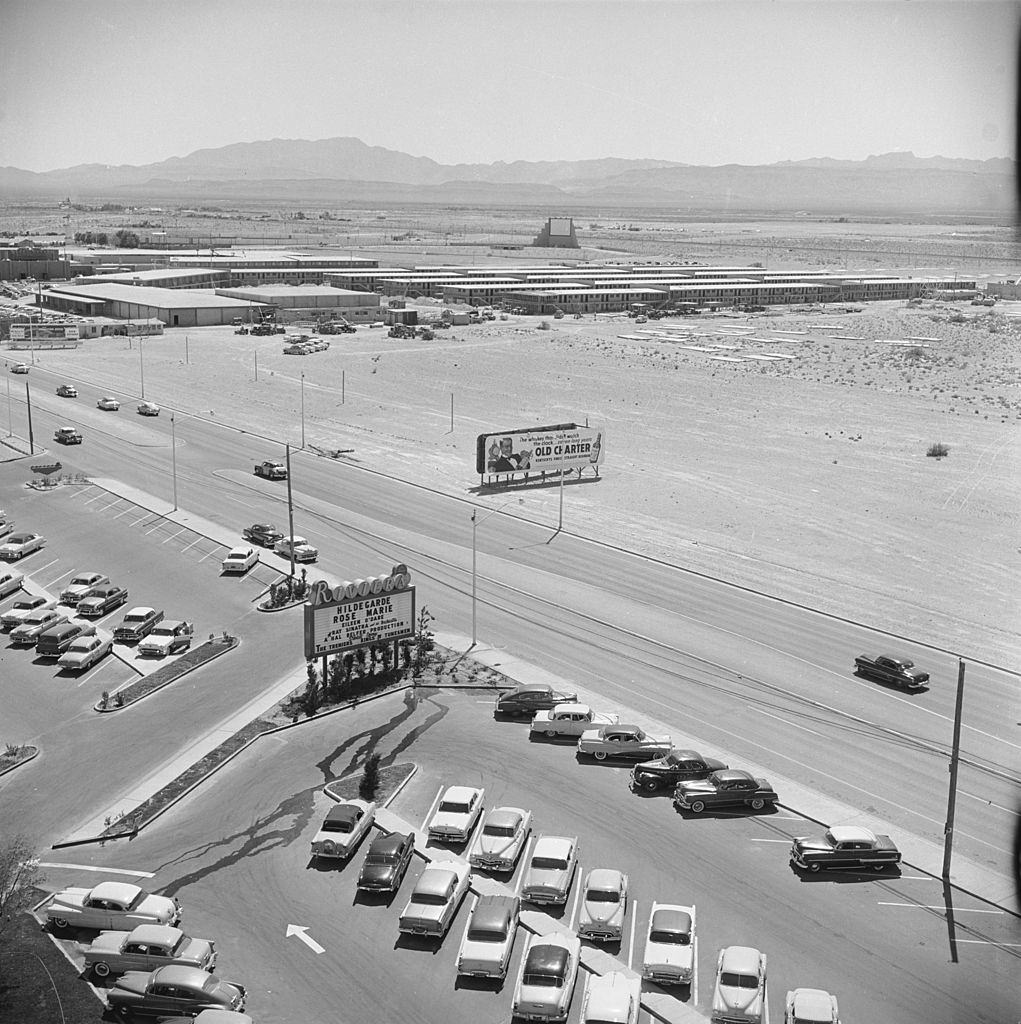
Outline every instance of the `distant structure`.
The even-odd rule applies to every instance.
[[[567,248],[580,248],[573,223],[573,218],[552,217],[547,220],[545,225],[533,242],[533,246],[538,247]]]

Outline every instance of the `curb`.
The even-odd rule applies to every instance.
[[[4,775],[15,770],[20,767],[32,761],[40,752],[40,747],[29,744],[26,746],[32,746],[33,752],[29,755],[21,760],[7,767],[0,770],[0,776]]]

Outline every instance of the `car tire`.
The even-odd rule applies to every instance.
[[[51,920],[54,927],[58,929],[65,929],[69,928],[69,923],[67,919],[59,917],[53,917]]]
[[[766,803],[764,799],[760,798],[755,798],[749,802],[752,809],[756,810],[760,810],[764,808]]]
[[[105,978],[109,976],[111,972],[109,964],[102,961],[100,961],[93,964],[93,973],[100,978]]]
[[[556,737],[557,733],[555,729],[549,729],[545,730],[545,737],[552,739]]]
[[[690,806],[690,810],[695,814],[702,813],[705,809],[705,803],[700,800],[696,800],[691,802]]]
[[[810,862],[807,866],[807,870],[812,873],[818,873],[821,868],[821,864],[818,862]]]
[[[593,755],[596,760],[603,761],[607,758],[607,752],[604,750],[598,750],[593,752]]]

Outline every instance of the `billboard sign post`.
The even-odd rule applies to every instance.
[[[605,453],[605,430],[601,427],[568,423],[540,427],[509,430],[478,435],[476,443],[476,469],[483,481],[504,478],[509,481],[539,476],[544,479],[548,472],[562,479],[568,473],[576,470],[580,478],[585,469],[591,468],[596,477]]]

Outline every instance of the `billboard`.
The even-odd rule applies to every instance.
[[[601,427],[579,426],[573,423],[519,430],[511,430],[478,435],[476,445],[476,471],[481,475],[515,475],[580,470],[601,464],[605,451],[605,430]]]
[[[31,324],[11,324],[10,329],[10,340],[15,341],[32,341],[37,342],[62,341],[78,341],[80,334],[78,324],[33,323]]]
[[[313,583],[309,599],[304,608],[305,656],[307,660],[340,653],[365,645],[391,642],[412,637],[415,632],[415,588],[410,585],[410,575],[406,566],[397,565],[387,577],[375,577],[342,583],[332,588],[324,579]]]

